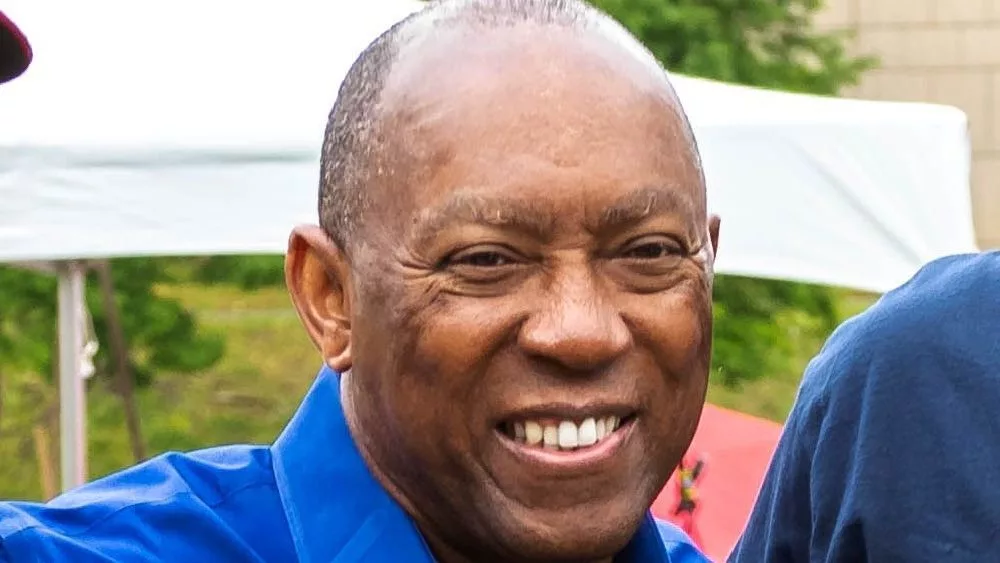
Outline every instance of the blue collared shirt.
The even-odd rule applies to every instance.
[[[228,446],[184,454],[166,454],[63,495],[46,504],[0,503],[0,563],[50,562],[100,563],[205,562],[400,563],[433,563],[433,557],[412,520],[373,478],[352,440],[341,407],[337,374],[323,370],[288,427],[271,447]],[[707,561],[679,529],[648,516],[617,561],[639,563],[702,563]]]

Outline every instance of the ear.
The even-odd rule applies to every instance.
[[[319,226],[299,226],[294,229],[291,235],[285,261],[285,280],[296,310],[308,334],[321,353],[326,364],[341,374],[352,367],[351,337],[351,300],[350,269],[345,255]]]
[[[713,256],[717,256],[718,252],[718,247],[719,233],[721,220],[719,216],[714,214],[709,216],[708,224],[708,228],[713,252]]]

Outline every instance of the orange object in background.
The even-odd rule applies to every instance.
[[[676,514],[680,501],[677,471],[652,506],[653,513],[659,518],[668,520],[685,529],[693,527],[696,532],[698,546],[713,560],[722,563],[734,546],[747,520],[782,430],[779,424],[712,405],[706,405],[690,449],[685,459],[689,464],[699,459],[704,461],[703,473],[696,483],[697,507],[693,513],[683,512]]]

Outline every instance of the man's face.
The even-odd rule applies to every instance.
[[[356,438],[377,475],[415,518],[439,556],[459,552],[479,558],[557,560],[608,557],[626,544],[691,441],[703,404],[710,356],[712,243],[706,221],[703,181],[689,136],[664,78],[603,39],[555,31],[542,36],[507,29],[473,45],[445,35],[398,61],[385,93],[387,151],[378,163],[371,208],[350,254],[350,373],[344,377],[345,407]]]

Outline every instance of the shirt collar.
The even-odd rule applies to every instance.
[[[272,447],[275,477],[299,561],[303,563],[337,563],[406,561],[414,563],[433,563],[433,558],[415,524],[370,473],[349,432],[342,408],[338,375],[325,367],[320,373],[299,409]],[[668,562],[657,526],[648,514],[637,535],[615,561]]]

